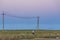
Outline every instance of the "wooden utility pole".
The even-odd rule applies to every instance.
[[[39,16],[37,16],[37,30],[39,30]]]
[[[5,15],[3,10],[2,18],[2,22],[3,26],[2,24],[2,29],[4,32],[4,15]]]

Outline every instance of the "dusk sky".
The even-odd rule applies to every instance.
[[[60,0],[0,0],[0,14],[2,14],[3,10],[5,12],[5,14],[8,14],[8,15],[19,16],[19,17],[33,17],[33,16],[36,17],[39,16],[40,17],[40,29],[47,29],[47,30],[60,30]],[[33,28],[36,28],[36,19],[30,19],[30,20],[29,19],[26,19],[26,22],[24,22],[25,19],[18,19],[18,18],[8,17],[8,16],[5,16],[6,18],[5,18],[5,29],[7,27],[8,28],[9,25],[11,28],[14,28],[11,25],[15,26],[14,25],[17,26],[17,25],[22,27],[19,27],[17,29],[20,28],[20,29],[33,29]],[[1,28],[0,29],[2,28],[2,15],[0,15],[0,18],[1,20],[0,20],[0,26],[1,26]],[[27,20],[29,20],[29,21],[27,21]],[[33,20],[32,22],[31,20]],[[23,22],[21,23],[21,21]],[[28,22],[26,23],[26,22]],[[13,24],[15,24],[13,25]],[[16,25],[16,24],[18,24]],[[26,26],[26,25],[28,25]],[[13,20],[13,21],[12,21]],[[12,23],[13,22],[13,23]],[[34,24],[34,25],[33,24]],[[16,27],[15,28],[16,28]]]

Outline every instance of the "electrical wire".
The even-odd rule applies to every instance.
[[[24,18],[28,19],[33,18],[37,18],[35,17],[23,17],[15,16],[7,14],[4,16],[8,16],[18,18]]]

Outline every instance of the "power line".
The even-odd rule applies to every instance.
[[[18,18],[24,18],[28,19],[33,18],[38,18],[36,17],[23,17],[15,16],[7,14],[5,15],[8,16]]]
[[[8,16],[18,18],[28,19],[33,18],[37,18],[37,30],[39,30],[39,19],[40,17],[39,16],[35,17],[23,17],[15,16],[7,14],[5,14],[4,12],[1,14],[0,15],[2,15],[2,18],[3,22],[2,20],[3,24],[3,31],[4,29],[4,16]]]
[[[33,17],[35,16],[31,17],[21,17],[12,15],[8,14],[5,14],[5,16],[8,16],[18,18],[36,18],[38,17]],[[0,15],[2,15],[1,13]]]

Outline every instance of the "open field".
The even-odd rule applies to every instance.
[[[55,38],[59,37],[60,39],[60,31],[58,30],[53,30],[55,31],[51,30],[38,30],[36,31],[35,29],[35,35],[32,34],[32,30],[6,30],[4,31],[0,30],[0,40],[46,40],[44,39],[49,40],[58,40]]]

